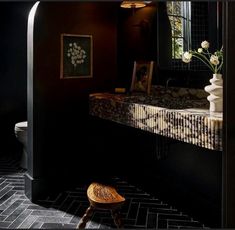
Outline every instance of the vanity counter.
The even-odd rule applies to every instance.
[[[90,115],[113,121],[125,125],[141,129],[153,133],[161,135],[175,139],[209,149],[222,151],[222,113],[215,113],[211,114],[208,109],[208,102],[202,98],[193,99],[186,97],[185,100],[176,95],[174,98],[165,96],[164,97],[154,96],[114,94],[108,93],[94,93],[89,96]]]

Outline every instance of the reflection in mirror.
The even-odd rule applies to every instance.
[[[206,70],[206,67],[199,60],[194,60],[189,66],[182,63],[182,53],[190,49],[197,50],[200,46],[202,41],[207,40],[211,43],[212,50],[220,47],[219,41],[221,32],[220,23],[221,17],[219,13],[220,8],[219,3],[215,2],[209,2],[173,1],[159,2],[158,9],[158,20],[159,58],[160,56],[159,66],[163,68],[181,70]],[[169,27],[163,29],[162,26]],[[170,36],[170,39],[166,38]]]
[[[210,50],[212,53],[222,46],[222,6],[221,2],[209,2],[204,1],[200,2],[196,1],[166,1],[164,2],[158,2],[157,7],[157,69],[156,78],[153,78],[156,84],[165,85],[169,82],[168,86],[174,86],[196,88],[204,88],[208,83],[211,73],[208,71],[207,66],[197,59],[193,59],[188,65],[182,61],[182,53],[189,50],[198,50],[201,46],[201,42],[205,40],[209,41],[210,45]]]
[[[222,2],[190,1],[170,1],[153,1],[145,7],[135,10],[134,14],[129,10],[119,7],[117,33],[118,37],[117,41],[118,83],[118,87],[123,87],[130,88],[134,60],[153,60],[155,63],[153,73],[152,84],[155,85],[197,88],[203,88],[207,85],[211,75],[205,65],[195,58],[190,64],[184,63],[181,58],[182,52],[190,49],[197,50],[200,46],[202,41],[207,40],[210,42],[210,51],[213,52],[221,47],[222,28],[221,24],[222,12]]]
[[[170,23],[171,27],[172,49],[172,58],[173,60],[177,59],[181,59],[182,55],[185,50],[190,50],[191,48],[191,2],[171,1],[169,1],[165,4],[167,4],[167,13]]]

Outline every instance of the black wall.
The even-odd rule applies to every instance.
[[[33,87],[33,94],[28,97],[29,109],[29,117],[33,117],[28,126],[33,126],[33,132],[29,134],[29,139],[32,138],[33,148],[29,154],[29,162],[30,166],[28,172],[29,186],[28,191],[31,191],[30,183],[42,183],[49,183],[48,187],[40,186],[39,192],[44,189],[50,190],[51,189],[79,183],[83,179],[89,176],[92,171],[91,165],[95,162],[93,159],[96,153],[92,146],[90,126],[88,115],[89,110],[88,98],[90,93],[106,91],[114,88],[114,82],[116,78],[117,70],[116,54],[117,44],[117,32],[116,28],[117,18],[117,10],[119,4],[110,2],[106,3],[83,3],[79,2],[71,3],[58,2],[58,3],[41,2],[36,12],[34,28],[34,56],[33,67],[33,83],[28,87]],[[93,77],[80,79],[60,79],[60,47],[61,49],[60,37],[61,33],[87,35],[92,35],[93,41]]]
[[[0,59],[0,121],[1,129],[0,140],[1,150],[0,155],[8,155],[20,151],[21,146],[16,139],[14,133],[14,126],[16,122],[27,120],[27,64],[26,66],[27,22],[28,14],[30,9],[33,4],[30,2],[12,3],[14,2],[0,2],[0,26],[1,30],[0,43],[0,48],[1,52]]]

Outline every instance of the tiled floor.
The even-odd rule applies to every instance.
[[[28,200],[24,194],[24,170],[18,169],[18,161],[8,158],[0,158],[0,228],[42,228],[46,229],[52,228],[56,229],[61,228],[72,229],[76,227],[78,222],[88,206],[86,194],[86,186],[77,188],[72,191],[65,191],[53,197],[48,197],[43,200],[39,201],[39,204],[34,204]],[[124,222],[124,228],[150,228],[154,229],[159,228],[206,228],[204,225],[174,207],[155,198],[137,188],[118,178],[114,178],[118,191],[127,199],[122,209],[122,213]],[[92,220],[88,222],[86,228],[115,228],[109,212],[105,211],[97,211],[92,215]]]

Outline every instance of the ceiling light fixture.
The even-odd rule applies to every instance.
[[[147,6],[145,5],[147,4],[151,2],[152,1],[123,1],[120,6],[120,7],[125,8],[133,8],[131,9],[135,8],[139,8]]]

